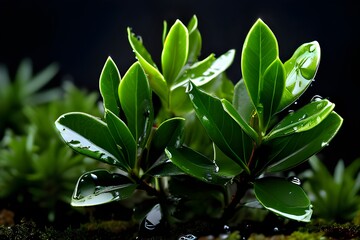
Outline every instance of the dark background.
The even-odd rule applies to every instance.
[[[74,1],[36,0],[0,0],[0,63],[5,64],[13,75],[21,60],[26,57],[30,58],[33,62],[35,72],[39,71],[54,62],[59,64],[60,72],[52,84],[59,85],[65,78],[74,80],[77,86],[92,90],[98,91],[98,81],[103,64],[108,56],[114,58],[122,76],[135,60],[127,39],[126,27],[131,27],[136,34],[142,36],[145,45],[158,65],[161,53],[161,36],[164,19],[171,25],[177,18],[186,24],[194,14],[198,17],[200,30],[203,40],[201,60],[213,52],[218,56],[232,48],[237,50],[235,61],[228,71],[229,76],[235,83],[241,78],[240,63],[240,54],[245,37],[254,22],[260,17],[271,28],[278,40],[281,60],[285,61],[290,57],[297,47],[306,42],[317,40],[320,44],[322,53],[320,66],[314,84],[299,101],[306,104],[316,94],[328,99],[336,104],[335,110],[344,118],[344,123],[340,131],[327,148],[321,152],[330,166],[340,158],[348,162],[360,156],[360,142],[358,77],[360,49],[359,24],[358,19],[360,12],[354,1],[273,1],[265,0],[249,1],[223,0],[219,1],[197,0],[170,1],[166,0],[152,1],[148,0],[126,1],[104,0]]]

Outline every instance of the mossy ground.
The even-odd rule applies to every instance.
[[[226,230],[221,226],[215,226],[213,222],[207,222],[204,220],[200,220],[182,225],[175,229],[169,230],[165,236],[138,236],[139,227],[137,223],[128,221],[112,220],[93,221],[88,223],[82,224],[78,227],[68,227],[64,229],[57,229],[56,226],[42,226],[31,220],[22,219],[19,223],[7,222],[9,223],[2,222],[0,228],[0,240],[58,240],[71,240],[75,239],[80,240],[100,240],[104,239],[109,240],[130,240],[135,239],[139,240],[162,239],[170,240],[185,239],[192,239],[184,236],[191,236],[198,240],[247,240],[344,240],[355,240],[360,239],[360,225],[355,221],[344,223],[330,223],[322,220],[316,219],[307,224],[288,224],[272,230],[271,232],[269,226],[274,227],[267,221],[255,224],[245,224],[244,226],[232,227]]]

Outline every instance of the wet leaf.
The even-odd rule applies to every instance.
[[[252,27],[249,32],[245,40],[242,52],[241,67],[244,81],[248,91],[250,97],[257,111],[261,111],[262,107],[260,104],[260,92],[264,90],[263,88],[264,82],[264,74],[266,70],[278,57],[278,46],[277,41],[274,35],[268,26],[259,18]]]
[[[150,55],[143,45],[141,41],[132,33],[130,28],[128,28],[128,39],[131,46],[139,62],[147,75],[149,82],[151,87],[154,91],[160,98],[164,102],[168,102],[168,87],[166,82],[163,76],[158,69],[155,64],[152,60]]]
[[[146,177],[151,176],[159,178],[161,177],[176,176],[183,175],[186,173],[183,171],[169,160],[164,158],[165,159],[161,159],[151,166],[147,172],[145,173],[143,177]]]
[[[302,163],[325,147],[329,145],[329,143],[341,127],[343,120],[338,114],[333,111],[319,124],[315,127],[303,132],[297,133],[283,137],[275,138],[263,144],[270,147],[268,148],[272,151],[265,154],[267,159],[263,162],[268,162],[270,165],[267,171],[272,172],[280,172],[294,167]]]
[[[160,149],[164,150],[166,146],[172,146],[179,147],[183,144],[182,135],[184,126],[185,118],[176,117],[174,118],[168,119],[161,123],[158,128],[155,132],[152,142],[152,146],[158,149]]]
[[[224,110],[232,117],[248,136],[252,138],[253,141],[257,142],[259,138],[259,137],[256,131],[243,119],[230,102],[225,99],[221,100]]]
[[[120,103],[118,93],[118,89],[120,82],[120,74],[117,67],[115,63],[110,56],[108,58],[102,70],[100,77],[99,83],[100,91],[103,101],[104,109],[108,109],[112,112],[117,116],[119,116],[120,112]]]
[[[209,136],[212,140],[225,154],[231,158],[247,171],[248,169],[245,162],[249,159],[252,149],[252,141],[241,128],[225,111],[220,100],[209,95],[197,89],[194,83],[189,82],[188,94],[193,105],[198,118],[206,130]]]
[[[282,62],[278,59],[271,63],[264,73],[263,78],[262,84],[260,92],[260,104],[257,108],[257,110],[260,122],[260,127],[263,131],[265,133],[271,120],[273,116],[276,112],[281,99],[282,94],[284,90],[285,84],[285,71]]]
[[[330,113],[334,109],[335,105],[326,99],[319,99],[308,104],[296,111],[292,113],[287,115],[283,120],[276,125],[266,137],[267,141],[273,138],[289,135],[297,132],[301,132],[309,130],[314,127],[321,123]]]
[[[278,108],[279,111],[285,108],[298,99],[305,91],[311,84],[316,74],[320,61],[320,47],[317,41],[312,42],[303,44],[297,49],[293,55],[289,60],[285,62],[284,66],[286,70],[286,87],[284,92],[282,96],[281,102]]]
[[[81,207],[98,205],[129,198],[135,190],[138,184],[134,184],[129,178],[120,174],[115,173],[111,173],[106,170],[95,170],[84,174],[80,177],[75,188],[71,203],[72,206]]]
[[[55,125],[66,144],[79,153],[112,165],[114,165],[125,171],[129,170],[130,168],[117,146],[106,124],[99,119],[85,113],[71,112],[61,116],[56,120]]]
[[[118,91],[119,96],[121,105],[126,117],[128,127],[133,135],[135,140],[139,145],[142,149],[144,147],[151,131],[152,126],[154,118],[154,111],[153,109],[151,92],[149,84],[145,74],[142,68],[138,62],[135,62],[126,73],[120,83]]]
[[[234,90],[234,94],[232,102],[232,104],[236,110],[244,120],[247,123],[251,126],[251,120],[255,111],[254,105],[252,103],[246,88],[245,81],[242,79],[235,85]]]
[[[151,167],[158,159],[162,154],[163,156],[166,146],[171,146],[180,147],[183,143],[183,135],[185,120],[184,118],[176,117],[174,118],[168,119],[161,123],[154,133],[149,150],[149,155],[148,153],[149,158],[146,163],[147,168]]]
[[[290,219],[305,222],[309,222],[312,214],[311,204],[309,199],[303,189],[298,185],[290,182],[285,179],[272,177],[267,177],[265,178],[257,179],[254,183],[254,189],[255,195],[259,202],[267,209],[277,214]]]
[[[135,141],[129,129],[123,121],[112,112],[108,110],[106,110],[105,115],[106,122],[109,130],[114,139],[119,150],[123,153],[124,159],[127,163],[128,167],[129,165],[132,170],[134,168],[137,155],[137,146]]]
[[[185,147],[178,148],[172,147],[167,147],[165,150],[167,156],[172,162],[174,164],[183,171],[188,174],[202,181],[215,184],[225,184],[230,179],[222,176],[218,173],[219,169],[217,165],[212,161],[201,154],[189,148]]]
[[[172,85],[175,80],[186,62],[188,57],[189,39],[189,34],[187,29],[181,21],[177,20],[174,24],[170,29],[165,39],[164,45],[161,57],[162,68],[162,72],[165,79],[168,85]]]
[[[204,85],[208,83],[214,79],[223,72],[230,66],[233,61],[235,54],[235,50],[230,50],[216,59],[214,55],[212,54],[205,59],[192,65],[188,68],[186,70],[183,75],[182,75],[177,79],[176,84],[171,87],[172,90],[180,86],[183,86],[187,84],[190,79],[196,86],[200,86]]]
[[[202,40],[201,35],[198,29],[197,30],[198,24],[198,20],[196,16],[197,15],[194,15],[189,22],[187,28],[188,28],[189,36],[189,46],[188,57],[187,62],[191,64],[197,61],[199,56],[200,56],[202,45]]]

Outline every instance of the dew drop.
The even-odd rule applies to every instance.
[[[193,87],[191,83],[189,82],[186,87],[186,93],[190,93],[193,89]]]
[[[179,239],[178,237],[178,240],[195,240],[198,238],[192,234],[187,234],[183,236],[182,235]]]
[[[316,46],[317,45],[314,44],[310,45],[309,50],[311,52],[315,51],[316,50]]]
[[[299,185],[301,185],[301,180],[298,178],[294,176],[290,176],[292,177],[288,177],[287,180],[294,184]]]
[[[311,98],[311,102],[321,101],[323,99],[320,95],[316,95]]]
[[[329,143],[327,142],[322,142],[321,145],[321,147],[325,147],[329,146]]]

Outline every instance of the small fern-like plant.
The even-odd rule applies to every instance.
[[[359,197],[360,189],[360,159],[355,159],[347,167],[341,158],[336,164],[333,175],[320,159],[318,156],[315,155],[310,158],[309,162],[311,168],[302,172],[302,177],[304,181],[303,185],[304,189],[308,194],[314,207],[314,214],[317,218],[321,218],[330,221],[343,222],[352,220],[360,210],[360,195]]]

